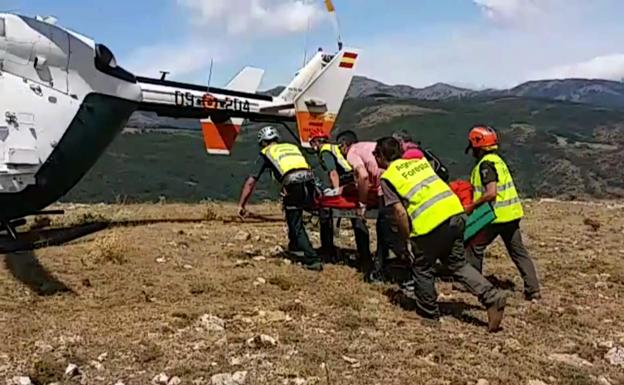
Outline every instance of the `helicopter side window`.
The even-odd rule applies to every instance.
[[[95,65],[98,70],[107,74],[115,77],[129,82],[136,83],[136,79],[133,74],[118,66],[115,58],[112,52],[109,48],[102,44],[96,44],[95,51]]]
[[[6,37],[6,29],[5,20],[4,18],[0,18],[0,37]]]

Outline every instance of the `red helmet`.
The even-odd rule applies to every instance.
[[[317,139],[329,139],[329,136],[321,129],[317,128],[313,128],[310,133],[309,138],[310,141]]]
[[[466,150],[467,152],[470,148],[474,148],[488,150],[493,150],[498,148],[498,138],[496,133],[492,127],[482,125],[478,125],[473,127],[470,131],[468,136],[469,142],[468,146]]]

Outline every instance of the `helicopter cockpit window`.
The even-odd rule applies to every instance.
[[[124,69],[119,67],[114,56],[112,52],[109,48],[102,44],[96,44],[95,51],[95,65],[98,70],[105,73],[118,78],[131,82],[135,83],[136,79],[134,75]]]
[[[6,31],[5,20],[4,18],[0,18],[0,37],[5,37],[6,35]]]

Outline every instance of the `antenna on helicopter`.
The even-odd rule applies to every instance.
[[[161,77],[160,80],[163,81],[165,80],[167,74],[171,73],[167,71],[158,71],[161,73]]]
[[[213,58],[211,58],[210,65],[208,81],[208,87],[210,87],[211,81],[213,70],[213,62],[214,64]]]

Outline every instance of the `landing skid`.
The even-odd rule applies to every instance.
[[[0,237],[0,253],[11,253],[25,251],[30,251],[46,247],[61,245],[105,229],[111,224],[107,222],[97,222],[66,228],[42,229],[20,233],[16,233],[14,238],[12,235]]]

